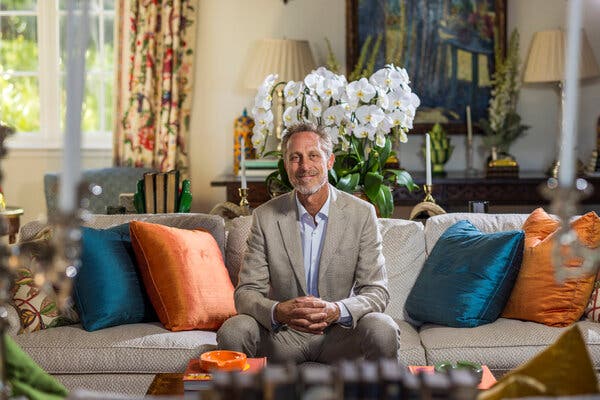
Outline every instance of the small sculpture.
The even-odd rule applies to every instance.
[[[432,173],[433,175],[444,176],[446,173],[444,169],[444,164],[448,161],[452,154],[454,146],[450,144],[451,142],[442,126],[438,123],[436,123],[431,130],[430,134],[431,146],[431,153]],[[425,146],[422,147],[423,156],[425,157]]]

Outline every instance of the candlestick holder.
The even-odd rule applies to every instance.
[[[249,203],[247,199],[248,193],[248,189],[246,188],[238,188],[238,192],[240,197],[239,207],[245,208],[249,210]],[[249,212],[246,214],[245,215],[249,215]]]
[[[409,217],[410,220],[421,219],[426,219],[432,216],[437,215],[444,214],[447,212],[437,204],[432,194],[433,185],[423,185],[423,190],[425,194],[423,201],[417,204],[412,210]]]
[[[551,212],[560,218],[560,227],[555,236],[551,255],[551,259],[554,269],[556,282],[564,282],[566,279],[595,274],[600,264],[600,252],[584,245],[580,240],[576,232],[571,228],[570,221],[572,216],[577,215],[577,211],[580,200],[589,196],[594,189],[585,179],[579,178],[575,180],[574,186],[564,187],[558,185],[558,180],[554,178],[549,178],[546,184],[541,187],[541,191],[544,197],[551,200]],[[573,265],[576,260],[581,262],[579,268]]]
[[[210,214],[215,215],[219,215],[226,219],[232,219],[240,216],[244,216],[251,215],[252,211],[249,204],[248,199],[248,188],[238,188],[238,192],[240,197],[239,205],[228,201],[217,204],[210,212]]]

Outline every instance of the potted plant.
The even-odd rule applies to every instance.
[[[509,148],[514,141],[525,134],[529,126],[521,124],[521,118],[516,109],[520,87],[520,79],[519,34],[515,29],[511,34],[506,56],[503,58],[497,44],[495,51],[495,61],[496,69],[493,76],[491,97],[488,110],[490,120],[480,119],[480,125],[486,135],[482,139],[483,145],[487,148],[491,155],[501,158],[513,158],[509,154]]]
[[[407,131],[411,129],[419,98],[411,91],[407,71],[391,64],[373,73],[370,77],[348,82],[344,76],[336,74],[322,67],[308,74],[303,81],[277,82],[277,75],[269,75],[258,90],[253,111],[255,122],[252,139],[254,146],[260,155],[282,155],[277,151],[265,153],[266,140],[273,130],[273,115],[271,110],[273,94],[279,85],[284,85],[285,108],[283,122],[286,127],[301,121],[311,122],[323,126],[333,140],[336,159],[333,169],[329,173],[329,182],[341,190],[351,193],[363,192],[369,202],[374,203],[381,217],[391,217],[394,205],[391,186],[396,185],[406,186],[410,190],[417,188],[409,173],[404,170],[386,167],[386,160],[395,153],[392,149],[392,139],[407,142]],[[267,178],[267,184],[271,189],[292,190],[280,157],[278,169]]]

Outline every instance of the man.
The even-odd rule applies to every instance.
[[[381,237],[377,227],[376,214],[372,205],[329,185],[327,175],[334,162],[331,139],[323,130],[311,124],[303,123],[290,127],[282,142],[284,164],[294,191],[271,200],[254,210],[251,231],[235,294],[235,302],[238,315],[227,320],[217,333],[218,348],[245,352],[249,357],[266,356],[274,362],[293,361],[297,363],[311,361],[327,363],[364,356],[368,359],[397,358],[399,346],[399,329],[396,323],[383,312],[389,300]]]

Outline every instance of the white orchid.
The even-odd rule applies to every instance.
[[[375,135],[375,144],[380,147],[384,147],[385,146],[386,138],[385,134],[384,134],[379,131],[377,131]]]
[[[316,71],[313,71],[305,77],[304,81],[304,85],[312,92],[316,92],[318,83],[325,78]]]
[[[377,106],[384,110],[389,110],[390,106],[390,102],[389,97],[387,93],[384,89],[378,87],[376,88],[377,94],[377,103],[376,101]]]
[[[375,136],[376,128],[369,124],[365,125],[361,124],[358,124],[353,130],[353,135],[357,138],[361,139],[366,138],[372,141],[373,141]]]
[[[257,109],[253,109],[253,113],[255,121],[255,126],[257,126],[261,128],[261,129],[266,128],[270,124],[272,125],[274,117],[273,113],[269,110],[265,110],[261,108]]]
[[[420,100],[418,96],[414,93],[411,92],[409,96],[410,98],[410,105],[414,108],[415,112],[416,110],[420,105]],[[413,114],[414,116],[414,113]]]
[[[380,133],[384,135],[386,135],[391,131],[394,126],[394,124],[392,118],[388,115],[384,115],[384,117],[380,123],[379,124],[377,128],[378,133]]]
[[[399,87],[402,82],[401,79],[400,72],[392,68],[386,68],[381,69],[374,73],[369,80],[372,85],[379,88],[387,90],[393,90]]]
[[[255,105],[254,109],[259,109],[264,111],[266,110],[270,110],[272,102],[272,98],[270,94],[268,93],[263,93],[259,91],[255,97]]]
[[[339,104],[328,108],[323,112],[323,116],[322,121],[323,121],[323,125],[328,126],[339,126],[346,117],[346,110],[344,105]]]
[[[317,93],[322,100],[323,101],[329,101],[330,99],[339,100],[344,90],[344,81],[334,76],[325,78],[317,83]]]
[[[283,92],[283,94],[285,98],[286,103],[292,103],[296,101],[296,99],[300,96],[302,89],[303,85],[302,82],[289,81],[285,86]]]
[[[322,106],[318,99],[316,97],[308,96],[305,98],[306,104],[306,106],[309,112],[309,115],[311,115],[317,118],[321,116],[322,110]],[[310,121],[313,122],[315,121]]]
[[[361,124],[365,125],[369,125],[373,127],[373,128],[377,128],[380,122],[384,119],[385,115],[383,111],[378,106],[374,105],[364,105],[357,108],[355,113],[358,120]]]
[[[306,75],[302,81],[276,82],[277,76],[273,74],[266,78],[255,97],[255,105],[252,112],[255,119],[253,142],[261,154],[268,136],[273,133],[273,94],[278,85],[282,85],[285,102],[283,117],[284,129],[298,122],[312,122],[322,126],[332,139],[337,151],[346,152],[351,150],[357,139],[361,140],[366,152],[375,146],[385,147],[392,135],[402,142],[406,142],[408,130],[412,128],[415,112],[420,103],[418,96],[411,91],[409,78],[406,70],[390,64],[375,72],[369,79],[364,78],[348,83],[346,78],[321,67]]]
[[[283,122],[286,127],[288,127],[299,122],[298,117],[298,111],[300,107],[301,106],[291,106],[286,109],[283,115]]]
[[[375,96],[376,92],[375,87],[368,82],[366,78],[362,78],[358,81],[354,81],[348,84],[346,92],[350,103],[354,103],[358,101],[365,103],[369,103],[371,99]]]
[[[338,144],[340,135],[340,128],[337,126],[328,126],[324,128],[325,132],[330,136],[334,145]]]

